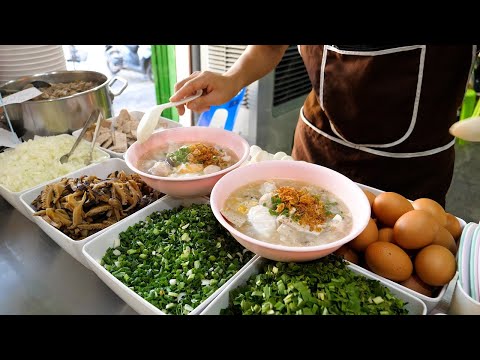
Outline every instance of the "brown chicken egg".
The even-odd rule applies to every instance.
[[[427,284],[433,286],[442,286],[448,283],[454,276],[456,269],[456,260],[452,253],[445,247],[433,244],[422,249],[417,255],[414,262],[416,273],[421,280]]]
[[[435,201],[431,199],[425,198],[419,198],[412,203],[414,210],[423,210],[429,212],[441,226],[446,226],[447,220],[445,211],[441,205]]]
[[[435,244],[443,246],[452,252],[453,255],[455,255],[457,251],[457,246],[453,237],[447,229],[443,227],[439,227],[439,229],[432,243],[433,244]]]
[[[380,228],[378,235],[378,241],[388,242],[390,243],[394,243],[393,229],[388,227],[386,227],[381,229]]]
[[[432,297],[432,287],[429,285],[424,283],[417,275],[414,274],[406,280],[400,283],[402,285],[412,290],[429,297]]]
[[[373,211],[375,215],[380,221],[380,222],[389,227],[393,227],[395,223],[401,216],[409,211],[413,210],[413,206],[406,198],[399,194],[392,192],[385,192],[376,196],[373,203]]]
[[[456,242],[460,237],[462,232],[462,229],[460,223],[457,218],[453,215],[449,213],[446,213],[447,222],[445,228],[450,232]]]
[[[335,251],[335,254],[341,256],[346,260],[351,262],[355,264],[359,264],[359,257],[357,253],[346,244],[345,244]]]
[[[411,260],[407,254],[398,246],[394,244],[386,242],[381,242],[377,241],[369,245],[365,252],[365,260],[371,270],[375,273],[388,279],[399,282],[407,280],[411,276],[413,269],[413,265]]]
[[[394,235],[394,242],[404,249],[419,249],[432,243],[435,238],[436,234],[440,227],[439,223],[435,219],[429,212],[422,210],[413,210],[406,213],[399,218],[393,227]]]
[[[414,259],[417,254],[418,254],[419,250],[420,249],[403,249],[408,256],[409,256],[412,261],[412,263]]]
[[[371,207],[373,206],[373,202],[374,202],[376,196],[371,192],[367,190],[363,189],[362,189],[365,194],[367,197]]]
[[[349,246],[355,250],[360,252],[364,252],[367,247],[372,243],[378,240],[378,229],[376,224],[373,219],[369,219],[369,221],[365,229],[355,238],[349,242]]]

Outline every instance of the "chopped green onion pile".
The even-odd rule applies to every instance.
[[[242,247],[216,220],[208,204],[194,205],[190,207],[154,212],[143,221],[131,226],[119,235],[121,244],[115,248],[109,248],[101,261],[104,268],[142,297],[167,314],[188,314],[211,295],[255,255]]]
[[[342,258],[333,254],[316,261],[305,263],[286,263],[267,261],[259,274],[251,276],[245,285],[235,289],[230,294],[230,304],[228,308],[222,310],[221,314],[240,315],[279,315],[283,314],[300,315],[325,315],[329,314],[356,315],[398,315],[409,314],[405,307],[406,303],[392,294],[389,289],[376,280],[357,275],[347,268]]]

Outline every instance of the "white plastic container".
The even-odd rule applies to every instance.
[[[158,123],[156,131],[159,131],[170,128],[180,127],[183,126],[179,123],[163,117],[159,117]],[[100,146],[96,146],[99,148],[108,153],[113,158],[124,158],[125,152],[116,152]],[[138,111],[129,111],[129,114],[135,119],[140,121],[143,116],[145,112]],[[75,137],[78,137],[83,129],[78,129],[71,134]],[[113,123],[117,120],[118,116],[107,119],[108,120],[113,122]]]
[[[362,267],[355,264],[351,263],[352,268],[354,268],[358,271],[366,275],[374,275],[382,279],[386,282],[393,286],[414,296],[422,300],[426,304],[427,308],[427,312],[430,313],[440,302],[444,296],[449,285],[455,282],[456,277],[453,278],[448,284],[444,285],[437,295],[436,297],[429,297],[423,294],[417,292],[395,282],[380,276]],[[377,195],[384,192],[384,191],[371,187],[358,183],[357,183],[361,188],[369,191],[375,195]],[[463,229],[466,223],[463,219],[457,217],[462,229]]]
[[[20,200],[20,196],[28,190],[29,189],[18,192],[13,192],[9,190],[4,186],[0,184],[0,195],[9,203],[16,209],[19,211],[26,217],[30,220],[33,221],[33,220],[30,215],[24,207]]]
[[[245,284],[251,276],[260,272],[267,259],[259,257],[223,291],[209,304],[201,314],[202,315],[220,315],[221,310],[227,308],[229,304],[229,295],[232,290]],[[385,282],[383,278],[373,274],[367,274],[359,272],[356,267],[347,266],[355,273],[371,279],[377,280],[390,290],[395,296],[407,302],[406,308],[410,315],[427,315],[427,308],[424,302],[408,293]]]
[[[32,215],[35,211],[30,204],[41,192],[45,184],[26,191],[20,196],[20,200],[28,218],[34,222],[53,240],[68,253],[89,269],[88,263],[82,253],[82,247],[88,242],[94,238],[105,232],[108,228],[99,231],[81,240],[75,240],[45,221],[42,217]],[[94,164],[76,171],[63,177],[76,178],[86,175],[94,175],[100,178],[104,178],[114,171],[123,171],[127,174],[133,173],[122,159],[110,159],[98,164]],[[128,219],[128,215],[127,217],[112,225],[110,227],[114,226]],[[62,178],[57,179],[46,184],[54,183]],[[154,204],[150,204],[147,208]]]
[[[109,272],[104,267],[100,265],[100,261],[106,252],[108,248],[113,247],[115,240],[118,239],[120,233],[136,223],[144,220],[147,216],[156,211],[175,208],[181,206],[188,206],[192,204],[204,204],[209,202],[208,198],[204,197],[185,199],[174,198],[167,195],[160,199],[158,201],[130,216],[124,221],[113,226],[105,232],[85,245],[83,249],[83,253],[92,270],[97,274],[99,278],[130,306],[141,315],[165,315],[165,313],[133,291]],[[218,295],[225,289],[253,263],[259,256],[254,256],[251,260],[209,297],[197,306],[189,315],[194,315],[198,314]]]

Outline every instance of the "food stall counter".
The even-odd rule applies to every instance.
[[[32,315],[37,314],[76,314],[129,315],[138,314],[113,292],[92,272],[71,256],[50,239],[36,224],[30,221],[2,198],[0,198],[0,314]]]

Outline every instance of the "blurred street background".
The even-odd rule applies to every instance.
[[[118,114],[121,109],[126,108],[130,111],[145,111],[156,104],[155,91],[154,83],[141,73],[129,70],[123,69],[114,76],[108,68],[105,53],[105,45],[74,45],[74,48],[77,53],[73,55],[77,55],[77,59],[82,61],[72,61],[72,51],[71,45],[63,45],[68,70],[88,70],[102,73],[110,79],[115,76],[122,78],[128,81],[128,85],[122,94],[114,98],[113,103],[114,114]],[[119,84],[113,84],[114,89]]]

